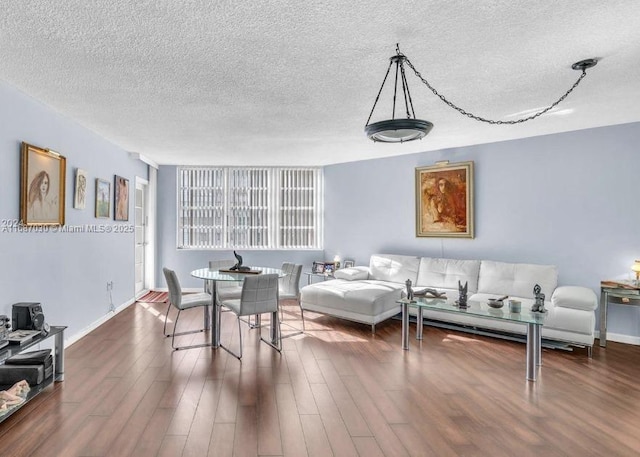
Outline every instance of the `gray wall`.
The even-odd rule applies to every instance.
[[[0,291],[0,313],[11,315],[12,303],[27,301],[41,302],[47,322],[53,325],[69,325],[66,337],[68,341],[109,314],[110,298],[105,285],[110,280],[114,283],[112,295],[113,304],[117,307],[134,299],[134,234],[129,233],[20,233],[9,230],[4,223],[0,228]],[[0,174],[3,183],[0,201],[0,222],[19,220],[20,176],[20,145],[23,141],[39,147],[55,150],[66,157],[66,227],[83,228],[86,223],[109,227],[133,225],[135,176],[147,178],[147,167],[144,163],[130,158],[128,153],[6,84],[0,83],[0,152],[2,159]],[[113,186],[114,174],[130,179],[129,222],[116,222],[111,219],[95,219],[94,214],[95,178],[109,179]],[[85,209],[73,209],[74,172],[79,167],[87,172],[87,204]]]
[[[357,264],[367,264],[370,254],[378,252],[464,259],[489,259],[501,261],[558,265],[560,284],[586,286],[599,293],[600,279],[631,279],[630,265],[640,256],[640,216],[638,182],[640,167],[640,124],[634,123],[511,141],[330,166],[325,168],[325,256],[355,257]],[[475,161],[475,239],[419,238],[415,237],[415,199],[414,168],[431,164],[443,160],[452,162]],[[611,338],[640,344],[640,307],[609,307],[609,330]]]
[[[162,268],[166,266],[176,271],[180,279],[182,288],[202,288],[202,281],[191,277],[189,273],[193,270],[208,266],[209,260],[234,259],[233,251],[211,250],[177,250],[177,222],[176,218],[177,204],[176,186],[177,170],[175,166],[160,166],[158,174],[158,223],[157,238],[158,250],[156,278],[157,286],[166,288]],[[313,250],[242,250],[237,252],[242,255],[244,264],[253,266],[280,267],[283,262],[291,262],[310,266],[314,260],[324,260],[323,251]],[[303,275],[301,285],[306,284],[307,278]]]

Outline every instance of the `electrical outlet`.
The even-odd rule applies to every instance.
[[[113,288],[113,281],[109,281],[108,283],[107,281],[107,291],[111,291]]]

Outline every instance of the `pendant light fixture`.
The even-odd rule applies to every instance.
[[[409,90],[405,72],[405,63],[424,84],[439,98],[446,104],[469,118],[494,125],[517,124],[531,120],[551,110],[566,98],[579,84],[586,75],[586,70],[597,64],[597,59],[588,59],[577,62],[572,65],[572,69],[582,72],[580,77],[559,99],[549,106],[527,117],[514,120],[493,120],[478,116],[464,110],[451,102],[437,91],[415,68],[408,58],[400,52],[399,44],[396,44],[396,55],[392,56],[381,86],[365,126],[365,132],[368,137],[375,142],[396,143],[406,142],[424,138],[434,126],[431,122],[416,118],[412,100]],[[372,123],[370,121],[392,67],[395,63],[395,81],[393,93],[393,106],[391,119]],[[396,106],[402,104],[403,99],[406,118],[396,118]],[[402,93],[399,95],[399,85]],[[397,102],[399,96],[401,101]]]

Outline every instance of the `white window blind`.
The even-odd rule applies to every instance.
[[[321,168],[227,168],[178,167],[178,249],[321,249],[323,241],[322,223],[323,177]]]

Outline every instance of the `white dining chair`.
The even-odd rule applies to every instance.
[[[203,344],[175,347],[175,336],[197,333],[205,331],[205,328],[195,330],[180,332],[176,332],[181,312],[187,309],[204,306],[210,306],[212,302],[211,294],[205,293],[183,294],[176,272],[167,268],[163,268],[163,272],[167,283],[168,291],[168,305],[163,330],[164,335],[172,338],[171,344],[173,349],[177,350],[209,346],[209,344]],[[172,306],[176,308],[178,312],[173,326],[173,330],[169,335],[167,332],[167,321],[170,310]]]
[[[284,262],[282,268],[283,276],[279,278],[279,297],[280,319],[282,323],[294,330],[294,331],[282,336],[282,339],[301,334],[305,331],[304,317],[304,313],[300,303],[300,289],[299,285],[302,271],[303,265]],[[295,300],[300,310],[302,325],[302,329],[295,328],[284,320],[284,314],[285,316],[283,302]]]
[[[241,361],[243,349],[242,331],[240,317],[244,316],[259,315],[265,313],[271,313],[272,315],[270,322],[270,334],[272,337],[272,341],[266,340],[260,336],[260,339],[280,352],[282,348],[280,321],[278,317],[278,274],[261,274],[259,275],[245,277],[242,287],[241,297],[238,299],[228,299],[221,301],[221,306],[228,309],[236,315],[238,324],[239,338],[239,354],[232,351],[229,347],[225,346],[221,343],[220,346]]]

